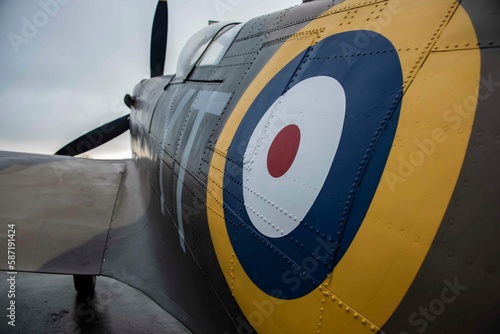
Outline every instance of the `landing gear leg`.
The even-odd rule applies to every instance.
[[[92,275],[74,275],[73,278],[74,282],[74,286],[77,292],[82,295],[92,295],[94,291],[96,283],[96,276]]]

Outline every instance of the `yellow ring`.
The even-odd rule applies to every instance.
[[[211,235],[221,268],[239,306],[257,331],[267,333],[286,332],[367,333],[377,331],[389,319],[410,287],[427,254],[447,208],[460,171],[467,147],[474,117],[479,86],[480,68],[480,55],[477,49],[449,52],[431,52],[446,28],[452,31],[459,26],[462,39],[477,40],[472,23],[462,7],[453,0],[444,1],[424,0],[418,1],[373,1],[362,7],[355,1],[348,0],[318,17],[289,39],[276,53],[251,84],[233,111],[217,142],[208,177],[207,210]],[[398,51],[405,80],[401,113],[394,143],[381,180],[366,216],[350,247],[334,271],[321,286],[306,296],[292,300],[284,300],[268,295],[255,286],[246,274],[234,253],[226,230],[222,205],[225,156],[240,123],[253,101],[270,80],[288,63],[307,48],[325,38],[342,32],[372,29],[389,39]],[[455,106],[463,106],[468,113],[467,118],[455,110]]]

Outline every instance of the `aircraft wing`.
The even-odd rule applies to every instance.
[[[2,253],[7,254],[9,235],[8,230],[15,226],[15,267],[9,268],[6,255],[0,262],[0,270],[41,272],[50,273],[96,275],[100,274],[108,233],[121,183],[124,178],[127,160],[103,161],[46,155],[8,152],[0,151],[0,248]]]

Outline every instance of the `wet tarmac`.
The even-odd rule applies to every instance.
[[[79,297],[74,289],[72,276],[25,273],[18,273],[15,282],[15,328],[7,323],[11,320],[7,317],[9,304],[8,294],[10,285],[7,281],[9,277],[6,272],[0,272],[0,333],[128,333],[190,333],[185,327],[147,296],[134,288],[110,278],[98,277],[94,297]]]

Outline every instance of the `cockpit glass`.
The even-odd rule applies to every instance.
[[[210,25],[200,30],[190,38],[180,53],[179,60],[177,65],[176,78],[185,78],[191,71],[212,41],[218,34],[222,30],[227,27],[232,27],[236,25],[236,23],[222,22]]]
[[[232,43],[243,26],[242,24],[235,25],[229,26],[221,30],[211,43],[209,47],[203,55],[202,59],[198,63],[199,66],[204,66],[217,65],[225,54]]]

